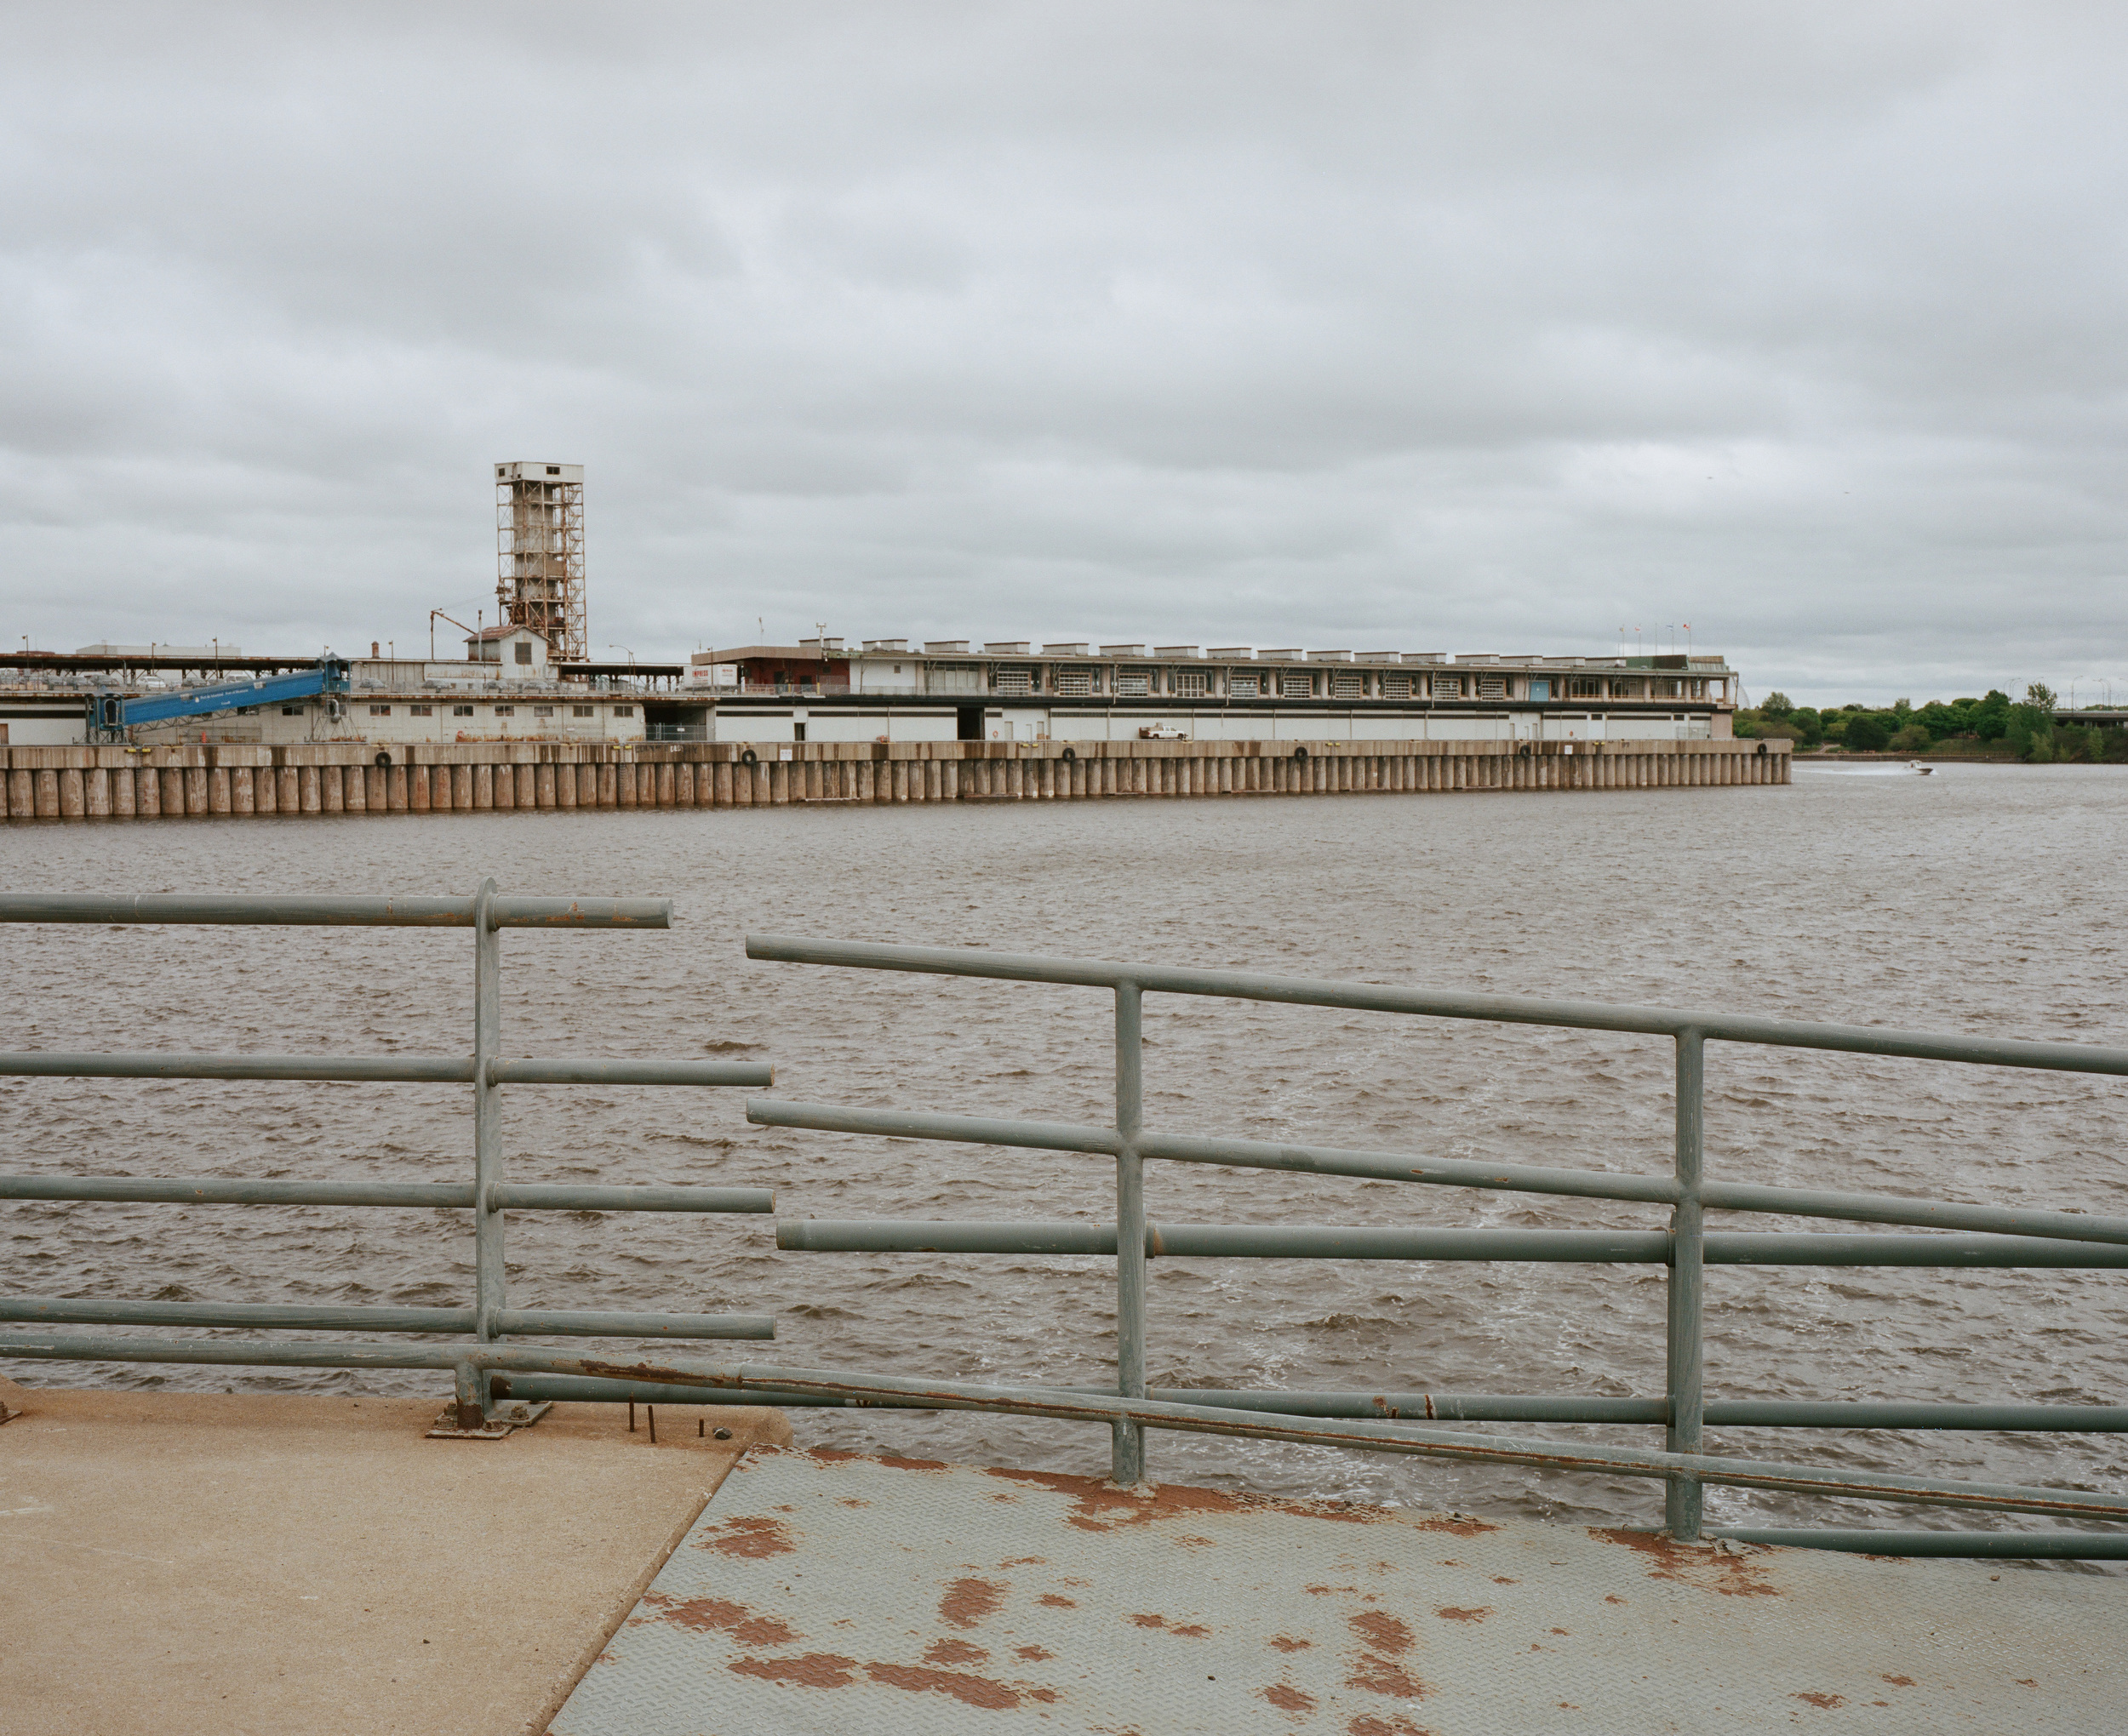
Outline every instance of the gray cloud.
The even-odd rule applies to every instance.
[[[489,463],[518,456],[586,464],[592,637],[652,655],[769,632],[1179,639],[1422,649],[1593,650],[1678,623],[1797,698],[1941,694],[2031,679],[2128,685],[2122,595],[2122,20],[2096,6],[1633,7],[661,8],[49,9],[15,16],[0,80],[0,625],[40,644],[219,636],[260,647],[420,641],[430,607],[493,606]]]

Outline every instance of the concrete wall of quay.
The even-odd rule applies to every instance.
[[[869,803],[1513,790],[1594,790],[1779,785],[1789,782],[1791,756],[1787,741],[1717,740],[1560,744],[1444,741],[1244,742],[1140,740],[1104,743],[418,744],[380,750],[373,744],[0,749],[6,772],[6,820],[237,817],[588,808],[729,808],[802,802]]]

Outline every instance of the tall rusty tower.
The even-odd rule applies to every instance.
[[[583,471],[581,465],[512,462],[495,465],[500,619],[511,625],[532,628],[546,637],[552,661],[581,661],[588,658],[584,565]]]

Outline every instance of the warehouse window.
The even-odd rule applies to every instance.
[[[305,708],[300,705],[285,705],[281,708],[283,717],[302,717]]]
[[[1501,677],[1479,677],[1478,680],[1477,697],[1481,700],[1504,700],[1507,696],[1507,687],[1505,678]]]
[[[554,707],[551,705],[535,705],[534,710],[535,717],[552,717],[554,714]]]
[[[1311,673],[1304,671],[1286,671],[1281,673],[1279,678],[1279,696],[1286,698],[1304,698],[1312,696],[1313,678]]]
[[[469,718],[474,715],[475,708],[471,705],[459,705],[453,707],[453,716]]]
[[[632,717],[635,714],[635,707],[632,705],[616,705],[612,709],[612,715],[616,717]]]
[[[1235,697],[1258,697],[1261,691],[1261,677],[1254,672],[1245,674],[1237,673],[1230,677],[1228,688],[1230,694]]]
[[[1024,695],[1032,694],[1035,688],[1034,671],[1026,668],[998,668],[994,674],[994,690],[1001,694]]]
[[[1599,698],[1602,696],[1602,681],[1593,677],[1571,677],[1569,682],[1569,697],[1577,700]]]
[[[430,717],[433,715],[433,705],[411,705],[409,709],[409,715],[416,717]]]
[[[1095,671],[1090,669],[1069,669],[1059,671],[1055,677],[1056,691],[1066,696],[1090,696],[1095,692]]]
[[[497,717],[508,717],[514,716],[514,706],[506,705],[497,705],[493,709],[493,715]]]
[[[390,705],[371,705],[369,709],[369,714],[373,717],[388,717],[392,715],[392,708]]]
[[[1411,677],[1408,675],[1386,675],[1381,677],[1381,698],[1395,700],[1408,700],[1412,697],[1413,688]]]
[[[1610,696],[1614,698],[1639,698],[1642,694],[1642,683],[1637,679],[1623,679],[1613,678],[1610,683]]]
[[[596,706],[586,705],[579,705],[572,707],[573,717],[579,718],[590,718],[596,716]]]
[[[514,661],[520,665],[529,665],[533,662],[532,648],[529,642],[520,642],[514,646]]]
[[[1460,677],[1448,677],[1436,676],[1431,678],[1431,693],[1435,699],[1461,699],[1463,693],[1463,678]]]
[[[1200,698],[1204,696],[1207,688],[1207,677],[1204,671],[1191,671],[1180,672],[1176,677],[1176,690],[1180,696],[1188,698]]]
[[[1333,673],[1331,680],[1331,697],[1342,700],[1356,700],[1364,696],[1364,678],[1359,672],[1345,673]]]
[[[1152,693],[1153,672],[1146,670],[1118,671],[1116,679],[1118,694],[1124,696],[1147,696]]]

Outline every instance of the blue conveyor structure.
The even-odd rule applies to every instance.
[[[343,694],[349,689],[348,660],[328,655],[307,670],[184,688],[174,693],[134,696],[100,692],[90,700],[90,724],[100,732],[118,733],[137,725],[331,694]]]

